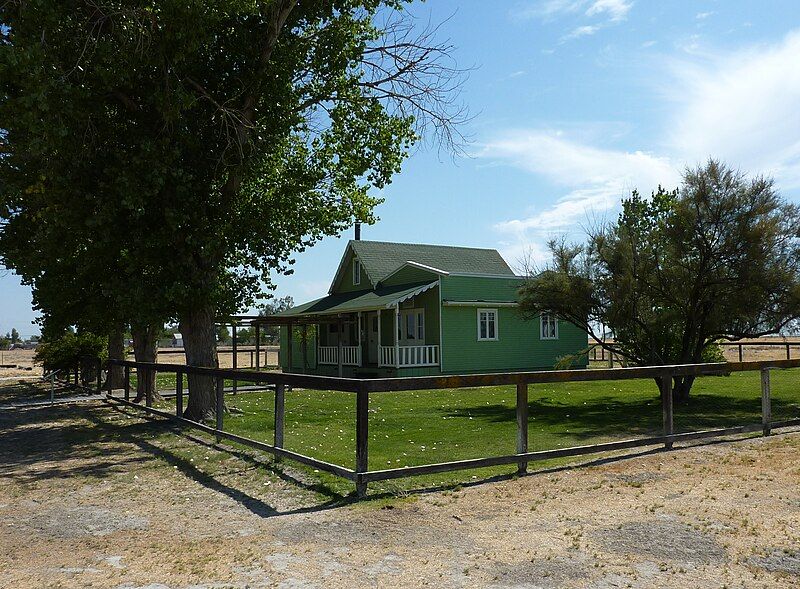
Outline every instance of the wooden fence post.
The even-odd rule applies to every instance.
[[[180,418],[183,414],[183,406],[184,402],[183,395],[183,372],[178,371],[176,374],[176,416]]]
[[[738,352],[739,362],[742,362],[743,360],[743,348],[742,344],[739,344],[738,347]]]
[[[107,391],[107,395],[110,396],[113,394],[112,383],[111,372],[112,374],[112,365],[110,360],[106,362],[107,367],[106,386]]]
[[[275,412],[274,421],[274,446],[277,448],[283,448],[284,444],[285,404],[285,386],[282,382],[275,385],[274,406]],[[275,462],[279,462],[280,458],[276,453],[274,458]]]
[[[218,432],[222,432],[224,428],[223,418],[224,416],[224,378],[218,376],[216,384],[216,428]],[[216,437],[217,443],[221,443],[221,438],[218,433]]]
[[[661,386],[663,426],[664,436],[671,436],[674,432],[673,425],[673,410],[672,387],[672,376],[669,374],[661,377],[662,386]],[[670,439],[665,442],[665,449],[672,449],[673,443]]]
[[[232,322],[232,329],[233,333],[232,340],[232,369],[237,371],[238,367],[238,347],[237,324],[236,322]],[[235,377],[232,384],[233,393],[235,396],[238,392],[238,381]]]
[[[126,365],[124,368],[124,397],[125,401],[130,401],[130,366]]]
[[[356,488],[356,493],[359,498],[365,497],[367,492],[367,484],[362,477],[362,473],[368,471],[368,424],[369,392],[360,389],[356,394]]]
[[[761,398],[762,404],[762,419],[763,435],[766,436],[770,435],[771,413],[771,394],[770,375],[769,368],[761,368],[761,384],[762,394]]]
[[[517,431],[516,450],[517,454],[522,454],[528,452],[528,387],[527,383],[517,383],[516,407]],[[527,461],[520,461],[518,464],[518,473],[522,474],[527,472]]]

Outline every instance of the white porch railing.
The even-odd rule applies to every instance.
[[[400,357],[395,359],[395,352],[396,348],[393,346],[380,346],[379,366],[415,367],[434,366],[439,365],[439,345],[424,345],[422,346],[400,346],[396,349]]]
[[[338,346],[318,346],[317,364],[338,365]],[[350,366],[361,366],[361,346],[342,346],[342,364]]]

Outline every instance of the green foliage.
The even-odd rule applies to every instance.
[[[37,305],[63,325],[82,319],[91,326],[127,319],[155,323],[210,304],[222,314],[252,304],[273,271],[290,271],[291,254],[349,226],[355,217],[368,224],[380,199],[369,196],[370,190],[383,188],[397,171],[415,137],[413,116],[395,106],[371,67],[364,67],[365,53],[383,34],[372,22],[379,10],[400,8],[402,1],[343,1],[299,3],[283,15],[276,4],[230,1],[190,3],[175,0],[135,3],[116,2],[114,10],[103,10],[76,0],[56,3],[40,0],[3,5],[2,21],[10,27],[0,48],[4,158],[0,168],[3,216],[8,222],[0,247],[5,261],[34,285]]]
[[[231,334],[226,326],[220,325],[217,329],[217,340],[219,343],[226,344],[230,343],[231,339]]]
[[[262,308],[259,313],[260,316],[269,316],[294,307],[294,300],[290,295],[278,298],[273,298],[264,303]],[[275,325],[265,325],[261,327],[261,332],[265,338],[265,341],[277,341],[279,337],[279,326]]]
[[[12,328],[9,338],[12,344],[15,344],[20,342],[21,341],[19,333],[15,328]]]
[[[34,359],[44,365],[46,371],[68,369],[73,368],[86,358],[98,358],[105,361],[107,354],[107,338],[84,332],[77,335],[66,331],[62,336],[43,341],[37,348]]]
[[[760,177],[749,179],[712,160],[705,166],[685,172],[681,189],[670,191],[659,188],[648,200],[636,192],[622,202],[622,211],[616,223],[592,231],[586,245],[569,245],[562,241],[552,242],[553,263],[521,288],[521,309],[528,317],[547,310],[583,328],[599,341],[608,330],[614,337],[613,351],[637,364],[699,363],[710,343],[726,338],[734,339],[778,333],[800,316],[800,210],[777,195],[771,180]],[[692,379],[688,379],[682,394],[687,393]]]
[[[727,361],[724,355],[722,348],[716,343],[710,343],[702,350],[701,361],[707,363],[721,363]]]

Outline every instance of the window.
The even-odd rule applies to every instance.
[[[401,341],[424,343],[425,336],[424,323],[424,310],[420,309],[409,309],[400,311],[399,331],[398,336]]]
[[[494,341],[498,340],[498,317],[496,309],[478,309],[477,313],[478,329],[478,341]]]
[[[558,339],[558,321],[556,316],[548,313],[543,313],[540,317],[540,339]]]
[[[358,260],[354,258],[353,261],[353,285],[360,285],[361,279],[361,266]]]

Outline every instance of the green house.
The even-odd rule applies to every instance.
[[[347,245],[326,297],[303,304],[273,316],[281,324],[280,361],[284,371],[334,376],[388,377],[552,369],[559,358],[578,354],[587,347],[587,335],[577,327],[547,314],[527,321],[518,313],[517,292],[523,278],[516,275],[496,250],[459,247],[352,240]],[[574,365],[585,368],[587,361],[585,356]]]

